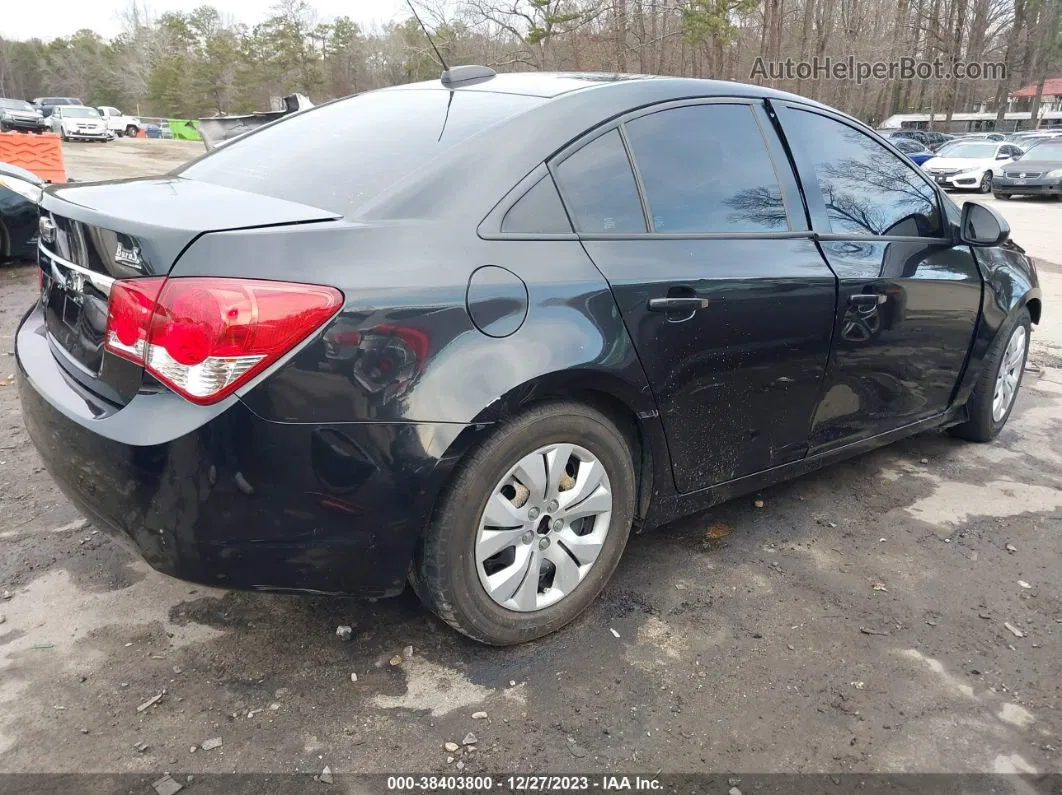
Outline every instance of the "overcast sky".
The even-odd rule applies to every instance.
[[[0,0],[3,10],[0,14],[0,36],[11,39],[41,38],[45,40],[71,34],[82,28],[90,28],[108,39],[121,30],[121,12],[130,6],[130,0],[46,0],[39,2],[24,0]],[[317,9],[322,23],[346,14],[360,24],[368,26],[385,23],[409,13],[403,0],[310,0],[310,4]],[[155,16],[167,11],[190,10],[202,4],[214,5],[224,16],[251,25],[268,17],[272,0],[139,0]]]

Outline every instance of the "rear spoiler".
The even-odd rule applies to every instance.
[[[211,150],[264,125],[290,114],[313,107],[313,103],[303,94],[291,94],[283,98],[284,109],[278,111],[258,112],[250,114],[234,116],[218,116],[199,119],[199,132],[207,151]]]

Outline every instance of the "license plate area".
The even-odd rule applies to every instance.
[[[39,263],[43,270],[41,299],[49,338],[75,363],[88,374],[98,376],[102,369],[110,278],[77,266],[39,247]]]

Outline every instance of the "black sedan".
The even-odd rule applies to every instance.
[[[0,162],[0,263],[11,261],[30,261],[36,257],[38,230],[38,206],[44,182],[34,174],[23,168],[6,163]]]
[[[918,432],[945,426],[963,438],[988,442],[1011,414],[1041,296],[1035,271],[994,210],[970,203],[962,211],[891,145],[851,118],[799,97],[753,86],[690,79],[495,73],[482,67],[457,67],[437,81],[366,93],[283,118],[166,176],[46,189],[41,226],[42,292],[16,334],[18,380],[25,422],[53,477],[96,525],[132,542],[153,567],[178,577],[224,587],[379,597],[398,594],[409,580],[426,605],[457,630],[486,643],[510,644],[542,636],[570,622],[593,600],[615,570],[633,524],[648,528]]]
[[[1007,199],[1015,195],[1034,195],[1058,198],[1062,197],[1062,138],[1051,138],[1036,144],[1017,159],[1005,165],[1000,176],[996,177],[993,183],[993,193],[996,198]]]

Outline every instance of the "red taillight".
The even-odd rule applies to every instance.
[[[168,387],[195,403],[214,403],[233,392],[305,339],[340,309],[343,298],[339,290],[324,286],[228,278],[194,277],[128,280],[115,282],[110,295],[106,348],[117,355],[141,364]]]
[[[165,281],[164,277],[158,278],[122,281],[113,283],[109,300],[107,330],[105,337],[105,347],[120,356],[138,363],[143,363],[148,328],[158,295]]]

